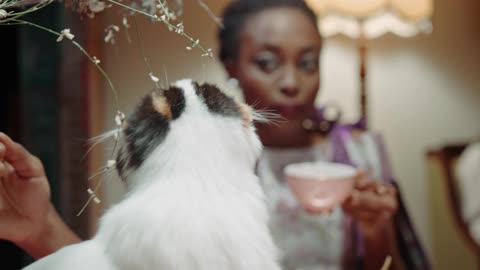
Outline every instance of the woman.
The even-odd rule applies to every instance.
[[[277,125],[258,125],[258,133],[266,148],[259,162],[258,173],[264,185],[272,215],[272,230],[277,244],[283,252],[282,263],[286,269],[323,269],[327,267],[357,269],[379,269],[387,255],[393,255],[396,268],[401,268],[402,261],[397,243],[403,243],[396,237],[394,219],[398,204],[396,189],[392,185],[375,182],[366,183],[359,181],[356,191],[343,206],[343,211],[336,211],[327,218],[317,213],[307,214],[297,203],[284,183],[281,168],[291,162],[310,160],[331,160],[327,150],[331,141],[330,137],[318,137],[304,129],[303,122],[314,114],[314,103],[320,83],[319,56],[322,41],[316,25],[316,17],[303,1],[289,0],[243,0],[233,2],[224,12],[224,28],[219,31],[220,47],[220,58],[230,76],[238,81],[247,103],[276,111],[288,120]],[[13,143],[6,135],[0,134],[0,159],[8,161],[0,166],[0,175],[6,171],[12,172],[0,188],[4,196],[0,198],[0,220],[11,224],[0,228],[0,238],[12,241],[36,257],[44,256],[67,244],[80,241],[61,220],[48,201],[49,189],[41,163],[18,144]],[[350,226],[342,226],[346,216],[353,219],[357,229]],[[418,269],[425,269],[420,262]],[[413,264],[405,263],[410,269]],[[358,235],[361,241],[354,241]]]
[[[272,230],[278,246],[285,253],[282,262],[286,269],[314,269],[330,267],[334,269],[339,268],[342,255],[345,268],[379,269],[386,256],[398,254],[393,222],[393,217],[398,204],[396,190],[392,185],[373,182],[358,185],[355,193],[343,206],[344,212],[355,220],[363,244],[352,243],[349,228],[342,230],[342,213],[336,212],[327,221],[325,217],[305,213],[294,199],[283,178],[282,168],[289,163],[310,160],[336,160],[329,152],[332,144],[331,138],[315,136],[304,128],[304,121],[314,115],[314,104],[320,82],[319,57],[322,41],[317,28],[317,19],[314,14],[303,1],[276,0],[252,1],[236,1],[226,9],[223,17],[224,28],[219,31],[220,49],[220,58],[231,77],[237,80],[247,103],[279,112],[288,121],[277,125],[258,125],[258,133],[266,148],[258,166],[258,173],[264,185],[272,213]],[[356,262],[356,255],[360,252],[352,252],[358,246],[363,252],[363,260]],[[395,259],[399,263],[399,255]]]

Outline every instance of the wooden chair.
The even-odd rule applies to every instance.
[[[467,146],[467,144],[451,144],[428,152],[428,157],[430,172],[430,186],[432,213],[432,240],[433,244],[434,258],[436,269],[480,269],[480,245],[475,240],[470,233],[468,227],[461,214],[461,196],[457,179],[455,175],[455,167],[458,159]],[[459,252],[463,249],[468,252]],[[457,244],[463,245],[462,247],[455,245]],[[454,255],[457,251],[459,256]],[[447,267],[448,262],[452,264]]]

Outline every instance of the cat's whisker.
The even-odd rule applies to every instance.
[[[108,170],[105,175],[106,179],[107,182],[113,179],[113,178],[116,174],[116,172],[115,174],[116,170]]]
[[[98,176],[108,171],[107,170],[106,168],[105,168],[100,169],[98,172],[97,172],[90,176],[89,177],[88,179],[89,181],[92,180]]]
[[[166,65],[162,65],[163,67],[166,84],[166,86],[167,88],[170,84],[168,79],[168,75],[167,70],[165,66]]]
[[[105,167],[101,167],[98,171],[88,178],[88,180],[90,180],[94,179],[100,175],[113,171],[114,167],[103,166]]]
[[[259,109],[255,108],[260,104],[260,99],[257,98],[249,107],[251,108],[252,113],[252,119],[257,122],[268,124],[272,124],[277,126],[282,123],[286,123],[287,119],[283,117],[274,110],[263,108],[264,109]]]
[[[252,109],[251,114],[253,122],[254,121],[267,124],[272,124],[276,126],[286,122],[288,120],[279,114],[271,110],[264,109],[262,110],[258,110]]]
[[[254,103],[249,106],[254,110],[256,110],[256,108],[260,102],[260,99],[258,98],[253,102]]]
[[[93,149],[95,146],[113,137],[116,137],[116,134],[118,134],[118,129],[113,129],[115,130],[111,130],[99,135],[89,139],[88,142],[88,144],[92,144],[91,145],[82,158],[83,161]]]

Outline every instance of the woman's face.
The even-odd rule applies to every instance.
[[[255,104],[256,108],[261,109],[265,108],[275,110],[288,120],[290,126],[298,126],[303,120],[311,115],[319,86],[319,56],[321,44],[321,38],[314,24],[309,17],[300,10],[294,8],[280,7],[259,12],[248,19],[240,36],[239,49],[236,60],[227,67],[231,76],[235,77],[239,82],[243,90],[247,104]]]

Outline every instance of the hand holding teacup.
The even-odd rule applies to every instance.
[[[393,185],[376,181],[368,181],[365,173],[361,171],[356,175],[353,192],[342,204],[343,210],[354,218],[358,224],[361,231],[364,236],[373,236],[390,224],[393,217],[398,207],[397,191]]]
[[[336,163],[326,162],[308,162],[288,165],[284,171],[289,185],[298,200],[304,209],[311,213],[319,213],[330,212],[335,206],[342,206],[345,212],[352,216],[358,223],[363,233],[367,235],[373,234],[384,227],[390,221],[398,206],[395,188],[389,184],[368,180],[366,173],[350,166]]]

